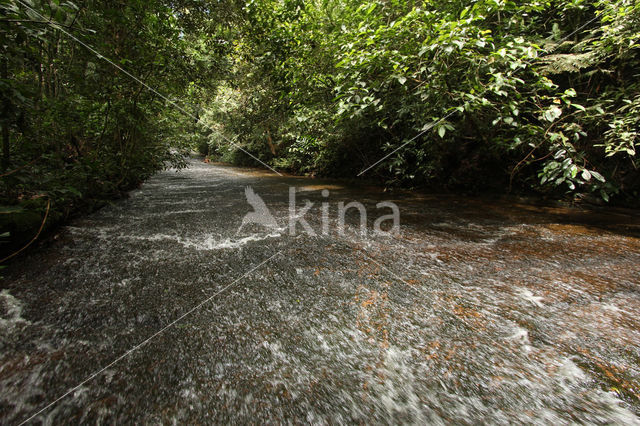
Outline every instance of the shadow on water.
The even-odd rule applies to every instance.
[[[217,168],[240,171],[247,176],[251,176],[276,185],[285,185],[301,188],[310,200],[320,203],[325,200],[319,195],[322,189],[329,189],[333,198],[344,200],[370,200],[374,205],[378,200],[393,201],[403,208],[403,218],[411,220],[415,217],[418,222],[432,219],[425,212],[435,213],[433,219],[437,221],[437,213],[453,213],[470,221],[495,221],[510,226],[521,223],[571,225],[587,227],[624,236],[640,237],[640,210],[590,205],[571,206],[564,203],[532,199],[525,200],[516,196],[460,196],[449,194],[433,194],[404,190],[391,190],[381,187],[336,179],[313,178],[288,175],[281,177],[263,169],[239,168],[220,163],[214,163]]]

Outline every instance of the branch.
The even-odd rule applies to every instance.
[[[46,210],[45,215],[38,231],[34,238],[26,245],[22,248],[16,252],[5,258],[0,260],[0,264],[5,262],[11,259],[19,254],[25,250],[35,242],[40,235],[45,225],[50,209],[51,200],[49,199],[47,203],[47,207]]]
[[[39,156],[30,162],[19,167],[15,169],[0,175],[0,178],[3,178],[11,175],[33,164],[41,157]]]

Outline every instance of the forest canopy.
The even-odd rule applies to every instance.
[[[454,191],[535,192],[558,197],[597,199],[625,204],[636,204],[640,192],[638,118],[640,111],[640,3],[630,0],[516,1],[412,1],[284,0],[214,1],[122,0],[0,0],[0,89],[2,117],[2,231],[17,235],[40,224],[44,210],[51,211],[51,223],[81,209],[90,208],[135,186],[161,168],[184,166],[184,155],[195,148],[215,160],[319,176],[362,177],[393,186]]]

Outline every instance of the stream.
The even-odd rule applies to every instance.
[[[188,169],[160,172],[126,198],[70,223],[44,244],[3,270],[0,285],[0,424],[119,423],[134,424],[223,423],[448,423],[640,424],[640,218],[637,212],[619,209],[584,209],[535,205],[522,202],[396,192],[338,181],[274,175],[264,171],[209,164],[193,158]],[[278,226],[240,225],[251,208],[245,196],[247,186],[264,201]],[[390,211],[375,206],[384,200],[398,205],[401,225],[398,233],[373,233],[375,220]],[[288,228],[291,186],[295,188],[298,211],[308,199],[313,205],[304,218],[315,233],[308,233],[299,223],[294,234]],[[338,202],[360,201],[367,211],[366,233],[362,234],[357,209],[347,210],[345,227],[340,226]],[[321,203],[328,205],[328,216],[322,218]]]

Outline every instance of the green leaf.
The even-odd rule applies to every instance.
[[[577,176],[578,172],[579,171],[577,166],[575,164],[573,165],[572,165],[570,169],[571,177],[574,178]]]
[[[9,214],[22,212],[24,210],[20,207],[12,206],[0,206],[0,214]]]
[[[69,192],[79,197],[82,197],[82,193],[80,191],[73,187],[70,186],[66,188],[68,192]]]
[[[374,2],[368,9],[365,13],[367,16],[371,14],[377,6],[376,2],[375,4]]]

